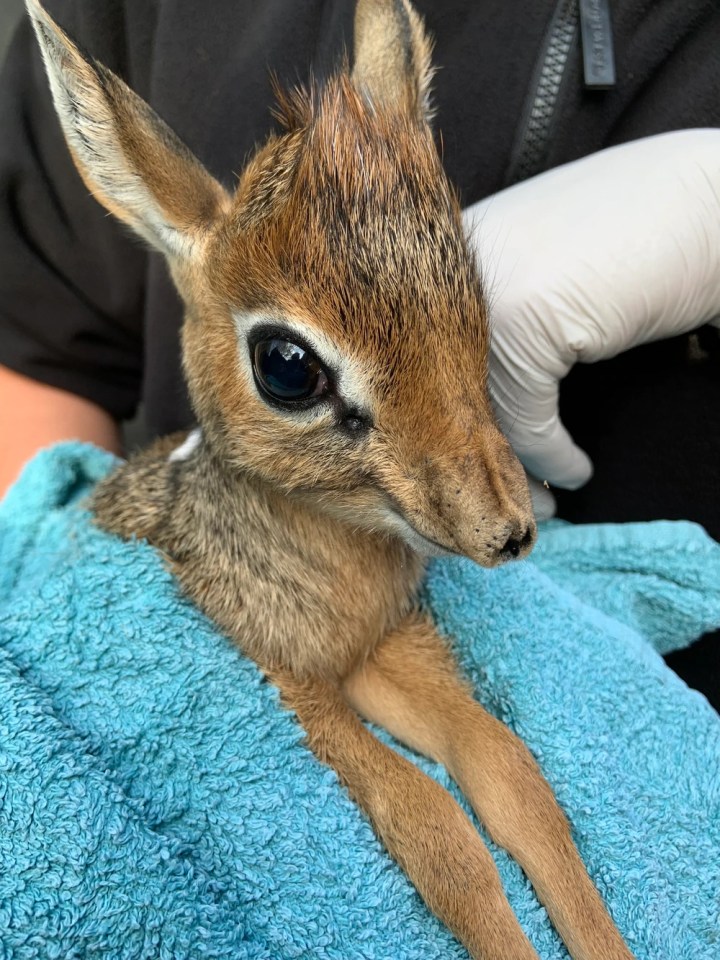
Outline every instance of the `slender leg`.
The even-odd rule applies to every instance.
[[[337,688],[320,680],[300,680],[273,672],[270,677],[279,687],[286,705],[293,709],[307,734],[309,745],[318,758],[332,767],[369,818],[391,855],[398,861],[432,911],[443,920],[477,960],[539,960],[506,900],[494,862],[476,830],[449,793],[368,731]]]
[[[525,870],[574,960],[633,960],[588,875],[571,838],[568,823],[528,749],[506,727],[490,715],[473,699],[467,686],[458,678],[456,666],[446,646],[429,621],[419,617],[409,619],[396,631],[388,636],[364,666],[345,681],[344,691],[350,703],[366,718],[383,726],[402,742],[442,763],[461,788],[495,841],[506,849]]]

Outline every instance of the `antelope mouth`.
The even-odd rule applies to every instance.
[[[396,509],[388,508],[386,518],[389,522],[388,527],[417,553],[423,556],[445,557],[456,556],[464,556],[457,550],[432,539],[421,533],[400,513]]]

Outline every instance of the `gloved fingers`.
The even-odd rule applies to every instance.
[[[534,478],[529,475],[527,478],[535,516],[537,521],[541,521],[550,519],[556,515],[557,507],[555,498],[550,490]]]
[[[498,364],[496,360],[490,366],[489,388],[499,423],[521,462],[534,477],[564,489],[576,489],[589,481],[593,471],[592,463],[586,453],[575,444],[559,417],[559,384],[554,378],[542,375],[537,371],[523,370]]]
[[[573,363],[566,358],[556,357],[549,370],[537,365],[537,358],[543,354],[544,342],[541,337],[520,345],[519,338],[494,337],[489,370],[489,391],[500,426],[526,469],[538,479],[566,489],[576,489],[588,481],[592,474],[592,464],[588,457],[574,442],[559,418],[559,382],[570,370]],[[513,325],[508,323],[505,333]]]
[[[525,319],[525,338],[538,339],[564,361],[567,348],[586,363],[610,357],[636,345],[693,330],[720,314],[720,130],[687,130],[665,134],[614,147],[550,171],[512,187],[467,209],[463,215],[481,264],[499,335],[517,312]],[[535,365],[550,372],[550,359],[535,353]]]
[[[532,431],[525,430],[518,424],[506,433],[517,455],[527,470],[535,476],[563,489],[575,490],[589,481],[593,473],[593,465],[587,454],[574,442],[557,415],[550,423],[533,425]]]

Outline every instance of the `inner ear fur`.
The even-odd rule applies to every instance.
[[[98,201],[155,247],[170,257],[187,257],[198,239],[229,203],[228,195],[185,145],[145,102],[111,71],[84,54],[51,18],[37,0],[26,0],[45,64],[57,113],[73,159],[85,183]]]
[[[433,72],[431,64],[432,44],[425,31],[420,17],[408,0],[358,0],[354,24],[354,62],[352,78],[357,90],[373,105],[381,105],[401,110],[425,122],[431,122],[430,88]]]

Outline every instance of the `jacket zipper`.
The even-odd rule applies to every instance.
[[[578,33],[579,17],[579,0],[559,0],[547,30],[536,65],[515,143],[511,155],[511,159],[504,186],[508,186],[539,173],[544,169],[550,142],[550,134],[559,94],[569,57]]]
[[[615,73],[610,0],[559,0],[543,41],[519,129],[511,155],[511,160],[505,182],[505,187],[545,170],[553,122],[565,72],[579,29],[583,56],[583,80],[587,90],[610,90],[615,84]]]

